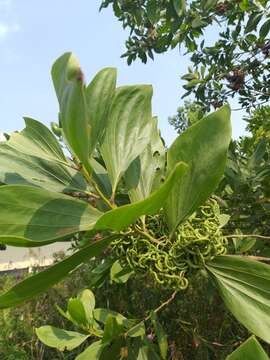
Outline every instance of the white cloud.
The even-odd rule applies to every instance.
[[[0,23],[0,39],[4,39],[11,33],[19,32],[20,28],[18,24],[14,24],[10,25],[4,23]]]

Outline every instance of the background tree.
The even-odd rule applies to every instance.
[[[195,102],[189,101],[191,100],[186,100],[183,106],[181,106],[177,109],[177,113],[173,116],[168,118],[169,124],[172,125],[177,132],[179,134],[186,130],[187,128],[199,120],[202,119],[205,114],[205,109],[199,104]]]
[[[270,28],[269,1],[265,0],[246,0],[228,1],[210,0],[196,1],[174,0],[104,0],[101,5],[101,9],[112,5],[115,15],[122,23],[124,28],[130,29],[130,34],[126,42],[127,50],[122,56],[127,58],[128,65],[139,57],[145,63],[149,57],[154,60],[154,54],[165,52],[178,46],[183,48],[190,57],[192,65],[187,73],[181,78],[187,81],[184,87],[186,91],[185,96],[192,94],[208,111],[211,105],[216,108],[222,105],[228,98],[237,96],[242,107],[249,109],[258,104],[262,104],[268,101],[270,92],[269,63],[270,40],[268,36]],[[218,34],[216,39],[211,45],[208,34],[211,30]]]

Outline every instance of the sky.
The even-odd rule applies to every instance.
[[[56,59],[66,51],[72,51],[79,59],[87,82],[103,67],[112,66],[118,68],[118,85],[141,84],[152,84],[154,92],[153,99],[153,114],[159,117],[161,133],[168,145],[177,135],[168,122],[168,117],[175,114],[183,93],[181,86],[180,77],[187,71],[188,59],[180,54],[178,49],[156,56],[154,62],[150,60],[146,65],[138,61],[129,66],[119,56],[126,50],[124,45],[127,34],[113,15],[111,9],[105,9],[100,14],[98,10],[101,0],[48,0],[44,1],[28,0],[0,0],[0,132],[10,132],[24,128],[23,116],[28,116],[36,119],[48,125],[52,121],[57,121],[58,105],[52,84],[50,73],[51,66]],[[244,133],[245,124],[241,119],[241,113],[235,111],[232,116],[233,132],[233,137],[236,138]]]

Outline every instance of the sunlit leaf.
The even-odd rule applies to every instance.
[[[20,132],[15,132],[11,134],[9,140],[4,142],[0,143],[0,182],[7,184],[23,184],[35,186],[59,192],[75,190],[80,191],[87,189],[87,185],[81,174],[72,165],[65,157],[60,146],[55,137],[45,125],[33,119],[25,118],[26,127]]]
[[[218,256],[211,262],[207,263],[207,268],[216,282],[221,295],[226,305],[236,318],[240,322],[252,333],[261,338],[270,344],[270,334],[269,330],[270,326],[270,266],[256,261],[236,256]]]
[[[150,141],[143,153],[139,155],[139,157],[134,160],[128,169],[125,175],[125,182],[127,182],[127,186],[130,187],[129,195],[132,202],[139,201],[144,199],[148,197],[153,190],[160,186],[162,177],[165,171],[165,147],[161,139],[157,125],[157,119],[153,117],[152,121],[153,125]]]
[[[100,359],[100,357],[104,348],[105,348],[106,344],[104,344],[100,341],[97,341],[93,343],[88,347],[80,354],[74,359],[77,360],[96,360]]]
[[[21,185],[9,185],[0,187],[0,242],[10,245],[17,246],[40,246],[52,241],[56,241],[65,237],[81,231],[90,230],[102,214],[96,209],[85,202],[70,197],[66,195],[53,192],[33,187]]]
[[[149,142],[152,127],[151,122],[151,109],[152,87],[147,85],[139,85],[137,86],[124,86],[117,89],[110,109],[108,120],[108,124],[103,142],[101,148],[101,152],[112,184],[113,192],[115,192],[118,182],[133,160],[143,152]]]
[[[44,125],[38,121],[31,118],[25,117],[24,119],[26,126],[21,132],[15,132],[11,134],[7,144],[11,147],[22,153],[48,160],[58,161],[62,163],[67,161],[63,152],[60,145],[55,137],[49,129]]]
[[[269,360],[268,356],[267,355],[262,347],[259,343],[254,336],[252,336],[239,347],[231,354],[225,359],[228,360]]]
[[[90,334],[87,335],[72,331],[69,331],[51,326],[43,326],[36,329],[36,333],[40,341],[41,341],[46,345],[50,347],[55,348],[61,351],[68,350],[72,350],[81,345],[90,335]]]
[[[226,163],[227,151],[231,138],[230,111],[229,106],[225,106],[197,122],[178,137],[171,146],[168,151],[168,172],[172,170],[177,162],[182,161],[189,165],[189,168],[185,174],[175,185],[173,189],[170,193],[165,207],[169,226],[172,231],[188,216],[194,212],[196,208],[205,202],[215,189],[222,177]]]
[[[187,166],[183,163],[180,163],[175,166],[175,168],[165,182],[161,185],[159,189],[153,192],[149,197],[144,200],[117,208],[107,212],[98,220],[95,226],[96,229],[106,229],[121,230],[126,227],[130,224],[137,220],[140,216],[144,215],[148,215],[155,214],[164,204],[174,186],[174,184],[178,183],[181,178],[187,170]]]
[[[78,298],[81,302],[84,308],[85,314],[88,322],[89,324],[92,320],[93,316],[93,311],[95,307],[95,297],[92,291],[88,289],[85,289],[78,294]]]
[[[89,155],[90,155],[99,141],[100,141],[104,133],[107,126],[109,110],[116,86],[116,79],[117,73],[116,69],[112,68],[105,68],[98,72],[86,89],[86,98],[89,114],[90,123],[91,127],[90,146],[91,147]]]
[[[108,309],[100,308],[95,308],[93,314],[94,314],[94,318],[99,322],[103,324],[105,324],[107,320],[108,316],[112,316],[116,318],[117,319],[117,323],[124,326],[126,328],[128,328],[134,325],[134,320],[132,320],[128,319],[121,314],[112,310]]]
[[[72,153],[77,156],[87,169],[89,169],[90,139],[90,135],[91,129],[88,108],[85,93],[85,86],[83,80],[83,75],[78,62],[74,55],[70,53],[66,53],[56,60],[52,68],[52,77],[56,93],[58,98],[60,110],[60,120],[63,131],[64,137]]]
[[[111,268],[110,275],[111,281],[122,284],[127,282],[130,277],[134,274],[134,271],[128,267],[122,267],[121,263],[117,260],[118,261],[115,261]]]
[[[68,306],[67,309],[68,313],[73,320],[74,320],[76,324],[81,325],[86,325],[87,323],[87,319],[85,310],[83,305],[79,298],[70,298],[68,302]]]

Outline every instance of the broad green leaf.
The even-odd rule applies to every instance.
[[[82,326],[86,325],[88,321],[87,320],[86,313],[83,305],[80,299],[76,298],[70,298],[68,302],[68,305],[67,310],[70,316],[75,322],[77,325]]]
[[[176,165],[174,169],[170,175],[160,188],[152,193],[149,197],[144,200],[117,208],[107,212],[98,220],[95,226],[96,229],[105,229],[122,230],[130,224],[137,220],[140,216],[144,215],[148,215],[155,214],[164,204],[171,192],[174,187],[174,184],[178,184],[181,178],[183,177],[187,170],[186,164],[182,162]]]
[[[207,263],[207,269],[213,276],[218,286],[221,295],[226,305],[236,318],[240,322],[252,333],[261,338],[266,342],[270,343],[270,291],[270,266],[256,261],[236,256],[218,256],[211,262]]]
[[[109,110],[116,86],[116,82],[117,72],[115,68],[105,68],[99,72],[98,72],[86,89],[86,99],[88,107],[91,130],[90,143],[90,147],[91,147],[89,155],[91,154],[97,144],[101,139],[107,126]]]
[[[145,344],[144,344],[140,347],[137,359],[135,360],[160,360],[160,358],[157,354],[153,348],[152,344],[147,343]]]
[[[228,223],[230,219],[230,215],[226,214],[220,214],[218,215],[219,225],[220,223],[219,227],[222,228]]]
[[[81,345],[90,335],[90,334],[87,335],[72,331],[69,331],[51,326],[43,326],[36,329],[36,333],[40,341],[46,345],[50,347],[55,348],[61,351],[68,350],[72,350]]]
[[[223,175],[227,155],[227,151],[231,138],[230,111],[229,106],[223,106],[222,108],[197,122],[189,128],[175,140],[169,149],[167,158],[169,174],[179,161],[185,162],[189,167],[185,174],[175,185],[169,195],[165,206],[168,224],[172,232],[178,225],[181,222],[195,211],[197,207],[204,203],[216,188]]]
[[[101,341],[97,341],[93,343],[88,347],[80,354],[74,359],[76,360],[96,360],[100,359],[100,357],[105,346]]]
[[[11,134],[9,140],[0,144],[0,182],[7,184],[24,184],[36,186],[59,192],[70,190],[84,190],[88,187],[80,172],[73,168],[71,163],[65,157],[60,146],[55,137],[45,125],[33,119],[25,118],[26,127],[20,132],[15,132]]]
[[[134,202],[136,198],[136,189],[139,185],[140,179],[142,175],[142,171],[143,171],[141,163],[141,158],[139,155],[135,160],[134,159],[128,168],[125,173],[124,179],[125,189],[129,192],[129,196],[131,201]],[[131,196],[132,198],[131,193],[132,190],[135,190],[134,194],[134,198],[132,201]],[[140,192],[138,192],[138,198],[141,196]],[[142,152],[145,153],[145,152],[146,151]],[[149,144],[147,147],[148,148]]]
[[[184,75],[180,78],[187,81],[190,81],[196,79],[196,75],[193,73],[188,73]]]
[[[21,185],[9,185],[0,187],[0,242],[10,245],[17,246],[41,246],[49,242],[64,238],[78,232],[83,231],[90,230],[102,213],[85,202],[72,198],[68,196],[33,187]]]
[[[147,16],[149,20],[153,25],[158,21],[159,17],[160,10],[159,5],[157,0],[149,0],[146,5],[146,8]]]
[[[179,17],[185,12],[186,6],[186,0],[173,0],[173,4],[176,12]]]
[[[156,313],[152,313],[151,318],[151,319],[157,339],[162,359],[167,360],[168,346],[167,336],[163,328],[157,318],[157,317]]]
[[[141,337],[145,335],[145,326],[143,322],[141,322],[137,324],[136,325],[131,327],[127,332],[127,334],[128,336],[133,338],[137,337]]]
[[[27,185],[34,186],[57,192],[61,192],[82,191],[87,190],[87,185],[83,177],[80,172],[71,167],[69,164],[65,165],[57,161],[50,160],[46,160],[37,156],[33,156],[17,151],[14,147],[9,146],[9,142],[0,144],[0,182],[8,185],[13,184]]]
[[[101,190],[103,194],[109,198],[111,197],[112,192],[110,180],[108,174],[106,170],[99,162],[92,158],[90,161],[90,164],[93,170],[92,175],[93,179],[97,185],[100,190]]]
[[[103,324],[105,324],[107,320],[108,316],[112,316],[116,318],[118,324],[122,325],[126,328],[128,328],[134,325],[134,320],[132,320],[128,319],[119,313],[111,310],[110,309],[98,308],[96,309],[94,309],[93,315],[94,313],[94,318],[99,322]]]
[[[4,235],[0,236],[0,244],[17,247],[23,247],[27,248],[38,247],[49,245],[56,242],[57,241],[64,241],[64,239],[52,240],[35,241],[21,236],[13,235]]]
[[[270,19],[266,20],[264,24],[261,27],[259,33],[260,38],[264,39],[268,34],[270,30]]]
[[[119,261],[115,261],[111,268],[110,275],[111,281],[115,282],[116,283],[122,284],[126,283],[132,274],[134,274],[134,272],[131,268],[127,267],[123,268]]]
[[[113,192],[115,192],[118,182],[133,160],[144,151],[148,143],[152,128],[151,119],[151,109],[152,87],[148,85],[126,86],[117,89],[110,108],[105,136],[101,148],[101,153],[106,165],[107,170],[112,184]]]
[[[225,359],[228,360],[269,360],[268,356],[267,355],[262,347],[259,343],[254,336],[252,336],[239,347],[231,354]]]
[[[109,314],[106,320],[103,337],[102,339],[102,343],[107,344],[105,343],[110,343],[113,339],[117,338],[120,334],[122,334],[124,330],[123,323],[120,321],[118,324],[117,317],[113,316],[114,315]]]
[[[237,238],[233,238],[233,242],[235,249],[237,253],[244,253],[248,251],[253,248],[256,243],[257,242],[255,238],[249,237],[251,238],[243,237],[244,238],[235,237]]]
[[[190,81],[182,87],[184,87],[184,89],[189,90],[196,87],[196,85],[200,84],[203,81],[199,79],[195,79]]]
[[[31,118],[25,117],[24,119],[26,126],[21,132],[15,132],[11,134],[9,139],[7,142],[9,146],[22,153],[37,157],[46,160],[50,160],[68,163],[64,155],[60,145],[55,137],[51,131],[44,125],[38,121]]]
[[[165,170],[165,148],[160,136],[159,131],[157,127],[157,118],[152,118],[153,127],[149,143],[143,153],[137,158],[132,162],[125,175],[125,180],[130,188],[129,195],[132,202],[140,201],[148,197],[152,191],[159,187],[161,183],[161,179],[164,174]]]
[[[88,284],[90,288],[96,287],[96,288],[100,287],[103,283],[106,277],[109,275],[111,266],[112,266],[113,261],[109,258],[106,258],[102,260],[104,262],[102,262],[93,269],[90,273],[90,279]]]
[[[69,257],[45,270],[26,279],[16,285],[5,293],[0,296],[0,309],[11,307],[15,306],[27,301],[45,291],[60,281],[72,272],[76,267],[92,258],[101,254],[115,237],[115,235],[102,240],[89,245]]]
[[[262,18],[262,13],[252,13],[250,15],[245,28],[245,33],[248,33],[254,31],[252,30],[256,30],[256,28],[259,22]]]
[[[202,17],[198,15],[192,20],[191,25],[193,29],[194,29],[204,26],[206,24],[208,24],[201,18]],[[198,80],[197,79],[197,83],[199,83],[202,81]],[[194,79],[194,84],[196,84],[196,83]]]
[[[89,115],[85,92],[85,86],[83,80],[83,76],[78,62],[74,55],[70,53],[66,53],[57,59],[52,68],[52,77],[56,93],[58,98],[60,110],[60,119],[64,137],[72,153],[76,155],[88,170],[89,169],[90,139],[90,133],[91,131]]]
[[[95,297],[92,291],[88,289],[85,289],[78,294],[78,298],[81,302],[83,305],[86,316],[88,323],[91,323],[93,316],[93,311],[95,307]]]

